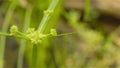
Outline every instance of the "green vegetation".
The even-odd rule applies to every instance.
[[[22,68],[24,67],[24,63],[28,65],[27,67],[30,68],[82,68],[108,68],[115,67],[119,68],[120,67],[120,63],[119,61],[120,57],[119,52],[120,52],[119,43],[119,28],[112,32],[110,34],[105,31],[106,27],[101,25],[97,26],[96,26],[98,23],[94,21],[92,17],[97,17],[94,19],[97,19],[98,15],[92,12],[93,10],[91,6],[90,5],[90,1],[92,0],[85,0],[85,7],[83,16],[79,15],[81,14],[81,12],[76,10],[70,9],[66,11],[63,7],[63,4],[64,0],[35,0],[37,1],[31,0],[21,0],[15,1],[17,0],[14,0],[10,1],[3,1],[1,6],[0,9],[7,12],[4,12],[0,11],[0,14],[5,14],[4,19],[0,33],[0,68],[4,68],[6,62],[5,57],[5,52],[6,48],[8,45],[6,47],[6,43],[8,43],[7,38],[13,38],[17,41],[14,41],[19,44],[18,53],[18,58],[16,61],[16,67],[18,68]],[[96,15],[94,16],[90,16],[91,14]],[[80,17],[83,17],[83,20],[79,20],[82,18]],[[90,27],[94,26],[94,28]]]

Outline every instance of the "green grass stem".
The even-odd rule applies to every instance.
[[[32,58],[32,68],[37,68],[37,51],[38,53],[37,49],[37,45],[33,45]]]
[[[43,18],[42,19],[38,28],[38,29],[41,33],[44,32],[45,29],[47,24],[49,23],[47,23],[51,16],[51,14],[44,14]],[[47,10],[50,11],[48,10],[53,11],[54,14],[54,10],[57,5],[59,1],[60,0],[52,0],[51,4],[50,5]]]
[[[10,21],[12,17],[15,7],[16,9],[16,4],[13,0],[10,5],[6,14],[4,22],[3,21],[2,32],[8,33],[7,32],[7,30],[9,26]],[[0,68],[3,68],[4,66],[4,59],[5,49],[6,37],[5,36],[1,36],[1,39],[0,44],[1,42],[0,49]]]
[[[92,0],[85,0],[85,4],[84,13],[84,19],[83,17],[84,21],[87,21],[90,13],[90,1]]]
[[[23,68],[23,62],[24,52],[26,44],[26,40],[22,39],[21,38],[20,44],[18,56],[18,61],[17,68]],[[30,21],[32,12],[32,8],[30,7],[29,6],[26,10],[25,21],[24,19],[23,31],[22,29],[23,33],[25,33],[28,28],[30,24]]]
[[[60,0],[52,0],[51,4],[50,5],[46,11],[47,12],[48,11],[48,13],[44,13],[44,15],[42,19],[38,28],[38,31],[41,33],[43,33],[48,23],[48,19],[49,20],[51,16],[51,12],[50,14],[49,11],[54,11],[54,10],[57,5],[59,1]],[[33,49],[32,53],[33,51],[32,56],[32,68],[36,68],[37,66],[37,46],[35,45],[33,45]],[[54,13],[55,12],[53,12],[53,13]]]

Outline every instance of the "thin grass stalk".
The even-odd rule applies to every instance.
[[[43,33],[48,23],[49,18],[50,20],[51,14],[45,14],[44,12],[44,15],[37,30],[41,33]],[[37,68],[37,45],[33,45],[33,49],[32,53],[33,51],[32,56],[32,68]],[[47,10],[50,11],[54,11],[54,10],[57,5],[59,1],[60,0],[52,0],[51,4],[50,5]]]
[[[84,12],[84,16],[83,20],[86,21],[87,21],[90,13],[90,1],[92,0],[85,0],[85,5]]]
[[[19,51],[18,55],[18,59],[17,68],[23,68],[23,62],[24,52],[26,44],[26,40],[22,39],[21,38]],[[26,10],[25,21],[24,19],[23,31],[22,29],[23,33],[25,33],[28,28],[30,24],[30,21],[32,12],[32,8],[30,7],[29,6]]]
[[[36,44],[33,45],[32,58],[32,68],[37,68],[37,60],[36,62],[37,58],[37,51],[38,53],[37,49],[38,51],[37,46]]]
[[[51,16],[51,14],[44,14],[43,18],[42,19],[38,28],[38,29],[41,33],[44,32],[45,29],[47,24],[49,23],[47,23]],[[51,4],[50,5],[47,10],[49,10],[53,11],[54,14],[54,10],[57,5],[59,1],[60,0],[52,0]]]
[[[10,21],[14,12],[14,10],[16,7],[16,3],[13,1],[12,1],[9,8],[8,9],[7,14],[6,12],[5,20],[4,20],[2,28],[2,32],[7,32],[8,26],[9,28]],[[3,68],[4,66],[4,59],[5,49],[6,37],[5,36],[1,36],[1,39],[0,44],[1,42],[0,47],[0,68]]]

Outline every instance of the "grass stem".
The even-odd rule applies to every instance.
[[[18,57],[18,61],[17,68],[23,68],[23,62],[24,52],[26,44],[26,40],[22,39],[21,40],[19,50]],[[22,29],[23,33],[25,33],[28,28],[30,24],[30,20],[32,12],[32,8],[30,7],[29,6],[26,10],[25,21],[24,19],[23,31]]]
[[[50,15],[49,12],[48,13],[48,14],[43,13],[45,14],[44,15],[42,19],[38,28],[38,30],[41,34],[42,33],[44,32],[46,27],[48,23],[49,18],[50,20],[51,14]],[[32,56],[32,68],[36,68],[37,66],[37,45],[33,45],[33,49],[32,53],[33,51]],[[47,10],[47,11],[51,11],[55,11],[54,10],[57,5],[59,1],[60,0],[52,0],[51,4],[50,5]]]
[[[44,32],[45,29],[47,24],[49,23],[47,23],[51,16],[51,14],[44,14],[43,18],[42,19],[38,28],[38,29],[41,33]],[[51,4],[50,5],[47,10],[49,10],[54,11],[54,10],[57,5],[59,1],[60,0],[52,0]],[[53,11],[53,13],[54,13],[54,12]]]
[[[92,0],[85,0],[85,4],[84,13],[84,19],[83,17],[84,21],[88,21],[88,20],[90,13],[90,1]]]
[[[37,45],[34,44],[33,46],[32,59],[32,68],[37,68],[37,51],[38,53],[37,49]]]
[[[12,17],[14,10],[16,7],[16,3],[13,1],[12,1],[9,8],[8,9],[8,10],[6,14],[4,22],[3,21],[2,32],[8,33],[7,32],[7,30],[9,26],[10,21]],[[1,36],[1,39],[0,44],[1,42],[0,47],[0,68],[3,68],[4,66],[4,55],[5,53],[4,54],[5,50],[6,37],[5,36]]]

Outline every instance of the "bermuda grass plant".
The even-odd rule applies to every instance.
[[[18,56],[18,61],[17,68],[24,68],[22,67],[23,65],[23,59],[26,45],[26,41],[27,42],[31,43],[32,49],[32,58],[31,58],[32,60],[31,61],[32,63],[30,68],[38,68],[37,65],[37,60],[38,46],[42,46],[41,44],[44,40],[46,38],[54,36],[58,36],[57,33],[56,29],[54,29],[50,28],[50,33],[46,34],[45,31],[46,27],[50,24],[49,21],[52,16],[53,14],[54,16],[56,6],[58,5],[60,1],[58,0],[52,0],[51,4],[50,5],[47,10],[44,11],[43,18],[41,20],[37,29],[35,28],[30,28],[31,21],[31,17],[34,7],[30,5],[28,6],[27,7],[25,11],[24,24],[23,22],[22,26],[23,24],[22,31],[20,31],[17,25],[13,25],[11,26],[9,31],[11,32],[9,33],[8,34],[7,30],[9,27],[11,20],[13,14],[16,8],[19,4],[17,3],[19,2],[14,0],[10,2],[10,5],[7,12],[3,25],[2,30],[2,32],[0,32],[0,35],[2,35],[1,38],[0,53],[1,56],[0,57],[1,62],[0,67],[1,68],[5,67],[4,66],[4,56],[5,46],[6,40],[6,36],[15,37],[21,39],[20,42],[20,44]]]
[[[15,41],[18,45],[18,52],[17,57],[18,57],[15,64],[15,68],[24,68],[26,63],[26,68],[99,68],[110,68],[114,67],[119,68],[120,66],[120,62],[118,61],[120,58],[119,51],[120,53],[119,42],[118,44],[119,38],[119,27],[114,31],[110,33],[107,33],[106,29],[107,27],[106,26],[98,25],[99,24],[97,20],[98,16],[99,18],[99,13],[92,8],[91,4],[91,0],[84,0],[84,7],[85,5],[84,11],[80,11],[75,9],[65,9],[63,6],[64,0],[15,0],[12,0],[8,1],[3,1],[0,7],[0,15],[4,14],[3,15],[3,20],[1,29],[0,34],[0,68],[4,68],[6,63],[5,56],[5,52],[6,48],[9,44],[5,44],[8,43],[7,38],[11,38],[15,40]]]

